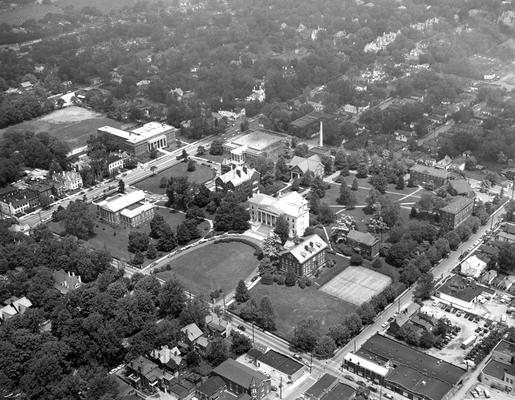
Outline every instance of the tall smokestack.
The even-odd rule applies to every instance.
[[[321,119],[320,123],[320,127],[319,144],[321,148],[323,145],[323,122]]]

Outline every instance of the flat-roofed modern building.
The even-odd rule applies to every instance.
[[[140,190],[136,190],[123,194],[117,194],[112,197],[102,201],[97,204],[97,212],[100,218],[113,225],[121,225],[131,227],[136,227],[153,218],[154,214],[154,209],[152,204],[145,201],[145,193]]]
[[[274,228],[278,217],[283,215],[289,226],[289,233],[290,237],[298,236],[299,237],[303,236],[305,230],[309,225],[309,208],[308,201],[297,192],[290,192],[279,197],[275,197],[264,194],[257,193],[253,197],[249,199],[251,222],[255,224],[263,224]]]
[[[260,371],[272,378],[274,382],[283,382],[283,384],[295,382],[308,370],[305,365],[285,355],[274,350],[269,350],[265,353],[260,355],[258,359],[260,366]]]
[[[175,139],[177,128],[169,125],[156,122],[150,122],[140,127],[130,131],[126,131],[108,126],[100,127],[97,132],[107,137],[117,145],[122,150],[136,156],[140,156],[146,154],[152,150],[167,147],[171,141]]]
[[[244,163],[252,164],[257,159],[261,157],[271,158],[275,161],[284,150],[290,142],[290,138],[287,135],[276,132],[263,129],[258,129],[237,137],[229,141],[224,144],[224,150],[231,153],[231,158],[229,162],[236,165],[240,165]]]
[[[497,345],[492,352],[491,357],[481,372],[480,379],[483,383],[495,388],[509,392],[513,394],[515,387],[515,364],[514,360],[515,352],[515,343],[502,339]]]

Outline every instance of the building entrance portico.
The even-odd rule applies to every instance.
[[[153,150],[157,150],[157,149],[166,147],[168,146],[167,142],[167,138],[163,135],[156,138],[155,139],[148,142],[148,149],[149,151]]]

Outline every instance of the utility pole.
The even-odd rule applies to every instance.
[[[252,328],[252,340],[253,344],[255,342],[254,331],[254,323],[253,321],[251,322]]]
[[[312,368],[313,362],[312,364],[313,358],[313,352],[311,352],[310,355],[310,375],[312,372]]]
[[[282,380],[282,375],[280,378],[280,383],[279,387],[280,391],[280,399],[282,399],[282,385],[283,387]]]

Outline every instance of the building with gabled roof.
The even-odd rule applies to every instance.
[[[372,258],[376,257],[379,253],[379,248],[380,244],[379,240],[375,236],[368,232],[364,233],[356,230],[351,230],[347,236],[347,245],[353,247],[358,248],[362,255]]]
[[[53,271],[54,288],[56,288],[62,295],[66,294],[70,291],[77,289],[81,287],[83,283],[82,283],[80,275],[77,275],[73,272],[66,272],[62,269]]]
[[[453,180],[449,180],[448,189],[452,196],[474,196],[474,191],[466,179],[451,179]]]
[[[83,181],[81,176],[78,172],[72,171],[62,171],[64,172],[56,173],[52,174],[52,179],[54,183],[54,187],[59,194],[63,192],[76,190],[83,187]]]
[[[494,293],[494,291],[488,288],[476,284],[473,280],[465,278],[458,275],[456,275],[449,279],[437,290],[437,296],[447,303],[457,306],[464,309],[472,309],[477,301],[478,297],[484,293],[490,295]]]
[[[249,199],[250,215],[252,224],[263,224],[271,227],[275,227],[276,221],[281,215],[284,216],[289,226],[289,233],[290,237],[298,236],[299,237],[303,236],[305,230],[309,225],[309,208],[308,201],[297,192],[288,192],[290,193],[280,195],[279,197],[275,197],[264,194],[258,193]]]
[[[176,347],[170,348],[166,345],[159,349],[155,349],[151,351],[150,357],[158,362],[166,368],[173,373],[177,373],[183,363],[183,358],[178,348]]]
[[[154,215],[154,209],[153,204],[145,201],[145,193],[141,190],[135,190],[123,194],[119,193],[96,204],[99,217],[109,223],[115,225],[121,225],[125,226],[136,227],[152,219]]]
[[[297,245],[281,253],[279,258],[281,270],[287,271],[291,268],[294,270],[297,276],[309,276],[325,266],[326,262],[326,254],[328,246],[326,242],[320,237],[316,233],[305,238]]]
[[[238,190],[246,194],[248,198],[259,191],[260,175],[258,171],[245,165],[235,165],[234,167],[224,174],[218,176],[215,180],[215,190],[228,191],[233,191]]]
[[[313,173],[315,177],[323,177],[325,170],[324,166],[321,161],[319,156],[315,154],[307,158],[302,157],[298,156],[294,156],[287,164],[290,170],[291,179],[295,179],[300,178],[309,171]]]
[[[471,255],[473,256],[469,257],[462,262],[460,268],[460,273],[465,276],[472,277],[476,279],[482,274],[486,267],[487,263],[480,259],[475,255]]]
[[[446,184],[449,179],[451,174],[445,170],[419,164],[416,164],[410,168],[410,178],[417,182],[418,184],[425,185],[432,184],[433,188],[437,188],[442,186]]]
[[[307,370],[305,365],[285,355],[274,350],[268,350],[267,352],[260,355],[258,359],[260,366],[260,371],[271,377],[276,381],[281,381],[288,383],[296,382],[301,377],[302,377]]]
[[[188,325],[187,325],[181,329],[181,331],[191,343],[193,343],[202,336],[203,336],[203,334],[202,330],[198,327],[196,323],[192,323]]]
[[[221,377],[227,385],[227,389],[231,392],[238,395],[245,393],[251,396],[252,399],[259,400],[266,396],[271,390],[271,379],[259,372],[252,369],[247,366],[232,359],[228,359],[212,370],[212,375]]]
[[[9,304],[1,308],[0,309],[0,320],[5,321],[13,317],[18,314],[16,308]]]
[[[196,397],[200,400],[215,400],[219,398],[223,393],[227,387],[224,381],[221,377],[217,376],[210,376],[206,381],[196,388]]]

